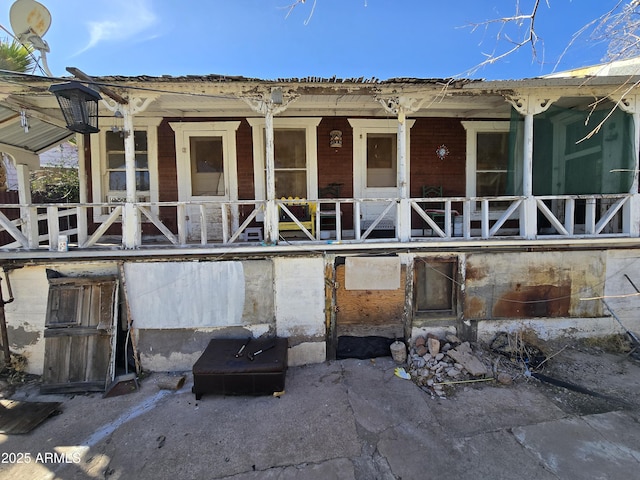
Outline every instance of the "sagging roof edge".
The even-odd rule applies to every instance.
[[[356,89],[390,89],[406,87],[420,87],[436,89],[447,88],[453,90],[496,92],[528,88],[560,88],[599,87],[627,85],[631,87],[640,83],[640,75],[542,77],[537,77],[522,79],[500,80],[442,78],[423,78],[401,77],[380,80],[376,78],[363,78],[313,77],[265,79],[230,75],[209,74],[205,75],[195,75],[173,76],[168,75],[156,76],[143,75],[133,76],[110,75],[92,77],[96,84],[124,87],[128,85],[145,84],[165,84],[202,84],[231,86],[236,85],[241,88],[253,86],[288,86],[297,85],[310,88],[329,89],[351,88]],[[26,85],[48,84],[76,79],[70,76],[52,78],[36,76],[17,75],[13,78]],[[11,75],[3,74],[0,78],[10,78]]]

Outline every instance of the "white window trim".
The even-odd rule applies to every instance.
[[[106,132],[118,125],[103,125],[96,137],[92,137],[91,145],[92,193],[93,203],[107,203],[106,195],[108,191],[106,183],[108,181],[107,170],[106,145]],[[134,122],[134,130],[147,132],[147,149],[150,189],[150,202],[158,202],[159,197],[158,172],[158,139],[157,128],[162,121],[162,117],[135,117]],[[102,209],[94,209],[94,222],[101,222],[107,219],[108,215],[102,213]]]
[[[175,133],[177,171],[178,191],[178,201],[188,201],[196,199],[203,200],[229,200],[234,201],[238,200],[237,164],[236,132],[240,125],[240,121],[231,121],[227,122],[170,122],[169,124]],[[217,136],[222,137],[223,147],[224,176],[225,194],[221,196],[214,196],[192,195],[190,144],[190,137]]]
[[[510,120],[504,120],[502,121],[461,121],[462,126],[464,127],[467,133],[466,138],[466,197],[476,197],[477,187],[477,134],[489,132],[501,133],[510,131]],[[477,202],[471,202],[471,212],[475,219],[480,213]],[[499,217],[500,212],[493,211],[492,215]]]
[[[306,133],[307,187],[307,199],[312,200],[317,200],[318,193],[317,172],[317,127],[322,119],[311,117],[290,117],[286,118],[275,118],[273,123],[274,129],[282,128],[305,129]],[[254,176],[255,194],[256,200],[266,200],[265,169],[265,151],[264,138],[265,118],[261,117],[259,118],[248,118],[247,120],[252,128],[253,149],[254,161]]]
[[[398,123],[397,119],[355,119],[349,118],[348,121],[353,129],[353,156],[354,192],[356,196],[360,196],[366,187],[366,171],[361,171],[366,165],[367,145],[366,134],[373,133],[385,133],[398,134]],[[406,150],[407,154],[406,171],[406,176],[407,188],[409,188],[410,176],[410,129],[415,125],[415,120],[405,120],[406,124]],[[396,189],[399,187],[388,187]]]

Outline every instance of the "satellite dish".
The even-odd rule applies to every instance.
[[[29,43],[40,52],[42,63],[42,67],[48,76],[52,76],[47,64],[46,55],[50,50],[48,44],[42,38],[48,30],[51,24],[51,15],[45,6],[34,0],[16,0],[12,5],[10,9],[10,23],[14,34],[20,42],[24,44]]]
[[[48,30],[51,24],[51,15],[45,6],[34,0],[16,0],[10,8],[10,23],[14,34],[18,37],[27,34],[34,34],[40,37],[44,36]]]

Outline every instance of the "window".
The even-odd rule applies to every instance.
[[[93,198],[93,202],[116,203],[124,202],[126,198],[126,171],[124,147],[124,136],[111,128],[118,125],[102,125],[99,133],[91,136],[91,181]],[[158,202],[157,139],[157,128],[162,118],[143,117],[134,119],[135,168],[136,174],[136,189],[137,201],[150,202]],[[110,210],[111,209],[94,209],[94,221],[99,222],[105,220]]]
[[[416,313],[435,317],[456,316],[457,288],[456,276],[457,272],[457,259],[429,259],[417,257],[415,261],[414,280],[414,302]]]
[[[509,160],[510,154],[510,121],[463,121],[462,124],[467,132],[467,175],[466,184],[467,196],[474,197],[489,197],[504,196],[520,190],[521,180],[516,179],[519,173],[510,170]],[[510,202],[492,202],[492,208],[505,209]],[[472,202],[472,209],[474,213],[478,207],[477,202]],[[494,210],[492,214],[499,215],[499,210]],[[522,148],[516,145],[515,149]],[[517,169],[517,165],[512,166]]]
[[[213,196],[224,195],[225,190],[224,173],[223,142],[222,137],[210,137],[190,137],[191,186],[192,195],[197,196]]]
[[[397,134],[393,133],[367,133],[366,176],[367,187],[396,187],[397,183]]]
[[[478,132],[477,137],[476,191],[476,196],[498,196],[505,195],[507,191],[508,163],[509,159],[508,144],[509,146],[509,132]]]
[[[108,189],[108,198],[126,198],[126,175],[124,137],[117,132],[106,131],[106,146]],[[135,157],[136,185],[137,194],[148,198],[150,191],[147,131],[134,131]]]
[[[237,178],[229,172],[237,172],[236,143],[236,132],[240,124],[239,120],[228,122],[173,122],[169,124],[175,133],[178,186],[178,200],[183,201],[189,201],[196,197],[213,197],[207,200],[237,200]]]
[[[274,118],[274,170],[276,198],[287,197],[296,197],[310,199],[317,199],[317,127],[321,120],[320,118]],[[265,118],[252,118],[247,120],[253,129],[254,174],[256,199],[266,199],[266,190],[265,159],[266,153]]]
[[[303,129],[274,129],[274,167],[276,198],[287,197],[307,198],[307,167],[306,144],[306,131]]]

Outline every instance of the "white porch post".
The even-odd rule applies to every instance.
[[[271,102],[266,109],[265,116],[265,170],[266,192],[266,199],[265,224],[264,228],[265,232],[265,239],[267,244],[276,244],[278,240],[278,209],[275,198],[275,179],[274,136],[273,119],[274,117],[273,106]]]
[[[20,216],[22,223],[21,231],[26,239],[21,241],[28,244],[29,249],[39,248],[39,235],[37,215],[37,209],[31,207],[32,199],[32,195],[30,183],[30,170],[39,168],[40,163],[39,156],[35,153],[17,148],[7,147],[3,147],[3,152],[10,160],[16,168],[18,188],[18,196],[20,205],[24,205],[20,208]]]
[[[535,197],[533,195],[533,136],[534,132],[533,119],[534,115],[541,113],[547,110],[558,97],[548,98],[537,97],[530,94],[519,96],[507,97],[507,101],[511,103],[517,111],[525,117],[524,128],[523,176],[523,196],[525,197],[520,212],[521,216],[520,223],[520,235],[527,239],[535,239],[537,235],[537,206]]]
[[[122,244],[125,249],[134,249],[141,245],[141,230],[140,213],[136,205],[136,168],[134,130],[134,115],[145,110],[155,98],[155,96],[149,96],[144,99],[138,98],[130,98],[126,104],[120,104],[115,101],[111,103],[103,99],[103,105],[104,103],[111,112],[119,111],[122,115],[124,132],[126,195],[122,218]]]
[[[278,207],[276,202],[275,181],[274,129],[274,116],[284,111],[292,101],[296,99],[295,95],[291,94],[283,95],[282,90],[278,87],[274,87],[269,94],[265,93],[257,98],[243,97],[242,99],[250,106],[252,110],[265,116],[265,161],[266,205],[264,221],[264,229],[265,243],[275,245],[278,241]]]
[[[398,225],[398,236],[400,241],[409,241],[411,237],[411,209],[408,196],[407,159],[406,125],[404,108],[400,106],[398,114],[398,131],[397,135],[398,155],[398,166],[397,179],[399,194]]]
[[[378,98],[385,111],[397,115],[398,122],[397,139],[397,184],[399,201],[397,225],[398,231],[398,239],[403,242],[411,240],[411,207],[409,195],[409,174],[408,159],[406,114],[417,111],[426,99],[418,100],[405,97],[395,97],[393,98]]]
[[[34,213],[34,209],[27,207],[21,207],[21,211],[20,215],[24,225],[23,230],[23,234],[27,237],[30,250],[39,247],[39,234],[37,216],[37,212]],[[28,166],[16,161],[16,166],[18,186],[18,191],[19,201],[21,205],[31,205],[32,201],[32,194],[30,186],[30,170]]]
[[[123,246],[127,249],[133,249],[137,247],[141,244],[141,233],[140,214],[135,204],[136,200],[136,179],[135,156],[135,148],[133,114],[130,103],[122,106],[124,135],[125,161],[126,197],[122,218],[122,240]]]
[[[640,150],[640,94],[633,94],[617,100],[622,110],[633,115],[634,160],[634,173],[632,182],[629,193],[631,194],[629,201],[623,206],[623,231],[627,233],[632,237],[640,237],[640,195],[639,190]]]

